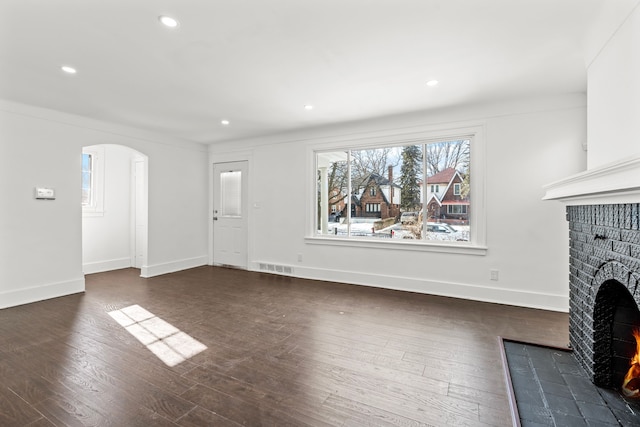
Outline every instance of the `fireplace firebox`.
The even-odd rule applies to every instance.
[[[599,386],[620,390],[631,359],[637,350],[637,344],[633,334],[635,329],[640,329],[640,203],[573,206],[566,207],[570,230],[570,342],[576,358],[586,371],[593,383]]]

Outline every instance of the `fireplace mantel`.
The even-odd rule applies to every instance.
[[[640,203],[640,155],[624,160],[608,164],[604,166],[586,171],[552,183],[544,186],[546,193],[542,200],[557,200],[572,205],[612,204],[623,203]]]

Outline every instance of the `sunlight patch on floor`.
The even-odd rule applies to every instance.
[[[206,346],[162,319],[136,304],[131,306],[109,312],[107,313],[161,360],[170,367],[177,365],[205,350]]]

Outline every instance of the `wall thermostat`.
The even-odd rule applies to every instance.
[[[55,200],[55,190],[52,188],[48,188],[36,187],[35,190],[35,199],[42,200]]]

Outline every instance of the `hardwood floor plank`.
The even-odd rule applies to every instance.
[[[345,423],[347,425],[368,425],[384,427],[399,426],[413,427],[434,426],[434,425],[421,422],[395,414],[390,412],[339,396],[330,396],[325,403],[325,406],[337,409],[346,413],[350,416]]]
[[[110,420],[111,418],[106,408],[98,410],[87,405],[77,399],[70,397],[57,396],[56,398],[47,399],[37,404],[36,408],[50,420],[55,424],[66,426],[97,426],[95,427],[115,425]]]
[[[181,417],[177,422],[180,426],[187,427],[200,427],[205,426],[228,427],[241,427],[242,425],[227,419],[216,413],[198,406],[196,406],[193,410]]]
[[[52,422],[47,419],[43,417],[35,421],[24,426],[27,427],[55,427],[55,426]]]
[[[198,405],[222,416],[241,425],[254,426],[299,426],[300,422],[287,414],[269,405],[264,406],[252,403],[247,401],[197,384],[194,388],[183,394],[185,398],[198,403]]]
[[[15,425],[25,425],[36,421],[43,416],[32,406],[20,398],[8,388],[4,385],[0,385],[0,425],[6,426]]]
[[[295,278],[213,267],[202,267],[148,279],[140,278],[138,270],[128,269],[86,276],[86,293],[0,310],[0,425],[67,426],[242,426],[508,426],[511,422],[496,337],[500,335],[556,345],[568,342],[568,315],[561,313]],[[180,331],[206,346],[205,350],[170,367],[108,314],[137,304],[159,319],[155,322]]]

